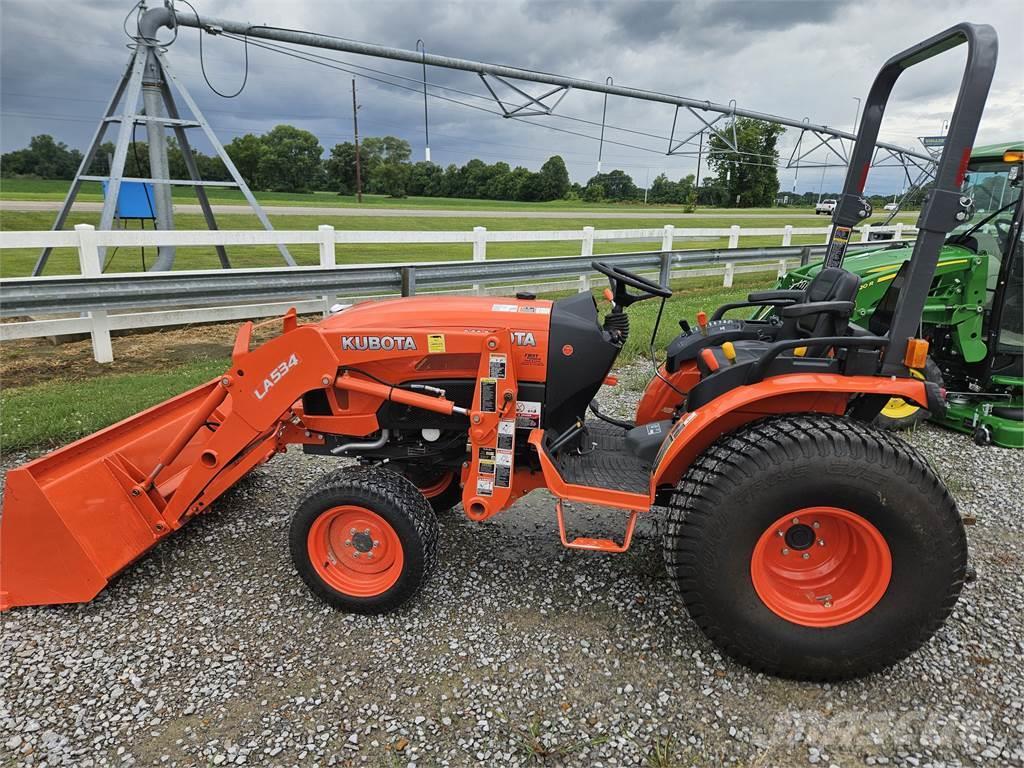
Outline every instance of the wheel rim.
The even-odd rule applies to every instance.
[[[808,507],[781,517],[765,530],[756,544],[751,559],[751,574],[754,587],[764,605],[780,617],[796,624],[812,627],[832,627],[858,619],[872,609],[883,596],[890,582],[892,571],[891,553],[884,538],[877,528],[864,518],[848,510],[832,507]]]
[[[920,406],[907,402],[901,398],[896,397],[890,399],[883,408],[881,412],[884,416],[891,419],[898,420],[911,417],[920,410]]]
[[[907,402],[903,398],[895,397],[888,401],[881,411],[882,415],[890,419],[899,420],[912,417],[921,410],[921,407],[911,402]],[[911,369],[910,373],[912,377],[923,380],[926,377],[919,371]]]
[[[442,474],[440,478],[435,482],[424,486],[417,486],[422,495],[428,499],[438,496],[446,490],[450,484],[454,475],[454,472],[447,472]]]
[[[310,529],[307,539],[308,554],[315,571],[326,584],[339,592],[356,597],[373,597],[384,593],[396,583],[402,571],[404,558],[401,542],[393,527],[383,518],[365,507],[348,505],[327,509],[317,517]]]

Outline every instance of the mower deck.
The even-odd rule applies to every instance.
[[[625,430],[598,420],[591,420],[586,423],[586,432],[580,447],[581,453],[567,451],[560,455],[555,463],[563,479],[570,484],[635,493],[647,493],[650,481],[650,466],[632,454],[625,446]]]

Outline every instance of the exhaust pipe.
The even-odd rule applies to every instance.
[[[354,450],[361,450],[361,451],[378,449],[384,446],[388,441],[390,434],[390,430],[386,429],[382,429],[381,434],[378,438],[372,441],[358,441],[346,443],[335,447],[330,450],[332,454],[337,455]]]

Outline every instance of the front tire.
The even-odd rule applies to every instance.
[[[375,614],[393,611],[414,596],[436,567],[438,534],[436,517],[425,499],[407,479],[393,472],[374,467],[344,468],[329,475],[308,490],[291,522],[289,544],[295,568],[312,592],[333,607],[349,612]]]
[[[955,502],[924,458],[899,438],[841,417],[811,415],[774,417],[747,426],[718,440],[695,461],[677,488],[670,506],[663,551],[669,573],[695,623],[722,651],[755,670],[797,679],[838,680],[872,673],[903,659],[931,637],[949,615],[964,583],[967,555],[964,531]]]

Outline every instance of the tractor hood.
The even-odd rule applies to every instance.
[[[373,329],[392,328],[396,330],[491,329],[508,327],[513,330],[547,332],[553,302],[546,300],[497,297],[451,296],[420,296],[359,304],[345,309],[323,320],[321,325],[325,330],[350,332],[356,329]]]
[[[913,249],[912,244],[900,247],[885,247],[848,256],[843,263],[843,268],[862,277],[862,288],[870,285],[879,277],[890,275],[902,265],[911,256]],[[821,270],[821,262],[793,269],[778,283],[780,288],[800,287],[815,276]],[[961,259],[974,258],[978,255],[964,246],[946,244],[941,250],[939,260],[939,268],[952,261],[960,262]]]

